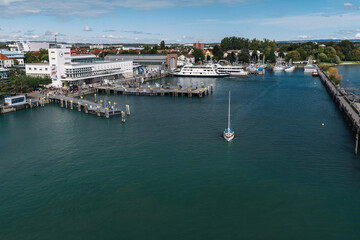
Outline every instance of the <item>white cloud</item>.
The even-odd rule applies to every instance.
[[[348,7],[352,7],[354,5],[350,3],[344,3],[344,6]]]
[[[91,27],[87,26],[85,26],[83,30],[86,31],[92,31]]]
[[[355,36],[355,38],[360,38],[360,33],[357,33]]]
[[[111,35],[102,35],[103,38],[118,39],[122,39],[125,37],[121,36],[116,36],[109,34]]]
[[[32,14],[43,14],[49,16],[59,16],[64,17],[69,16],[92,17],[116,12],[120,8],[128,8],[140,10],[145,10],[169,8],[188,7],[194,7],[207,6],[217,4],[225,4],[231,6],[245,2],[250,0],[199,0],[195,1],[185,0],[122,0],[113,1],[93,0],[79,0],[75,1],[71,0],[47,0],[45,5],[43,0],[0,0],[0,16],[9,18],[10,17],[17,17],[23,14],[27,15]]]
[[[296,37],[299,39],[310,39],[311,37],[312,36],[305,35],[301,35]]]

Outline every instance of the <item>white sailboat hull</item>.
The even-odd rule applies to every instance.
[[[236,132],[230,133],[225,133],[225,131],[223,135],[225,140],[229,142],[230,141],[234,139],[235,133]]]

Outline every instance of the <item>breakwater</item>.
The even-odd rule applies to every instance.
[[[343,114],[343,115],[348,122],[351,130],[355,132],[355,154],[359,153],[358,152],[358,147],[360,127],[360,120],[359,111],[356,107],[354,102],[349,99],[345,90],[339,88],[335,83],[331,81],[328,75],[321,69],[317,66],[318,71],[319,73],[319,77],[322,83],[325,87],[339,109]]]

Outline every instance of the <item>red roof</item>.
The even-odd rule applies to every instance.
[[[0,59],[10,59],[5,55],[0,53]]]

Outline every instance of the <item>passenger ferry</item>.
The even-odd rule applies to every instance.
[[[243,70],[243,67],[239,65],[226,65],[216,64],[217,69],[219,73],[227,73],[231,75],[229,76],[241,76],[245,77],[248,76],[249,73],[247,71]]]
[[[191,77],[227,77],[231,75],[228,73],[223,73],[219,72],[216,66],[217,65],[212,64],[202,65],[192,65],[188,64],[183,67],[182,68],[179,72],[176,72],[172,75],[176,76]]]

